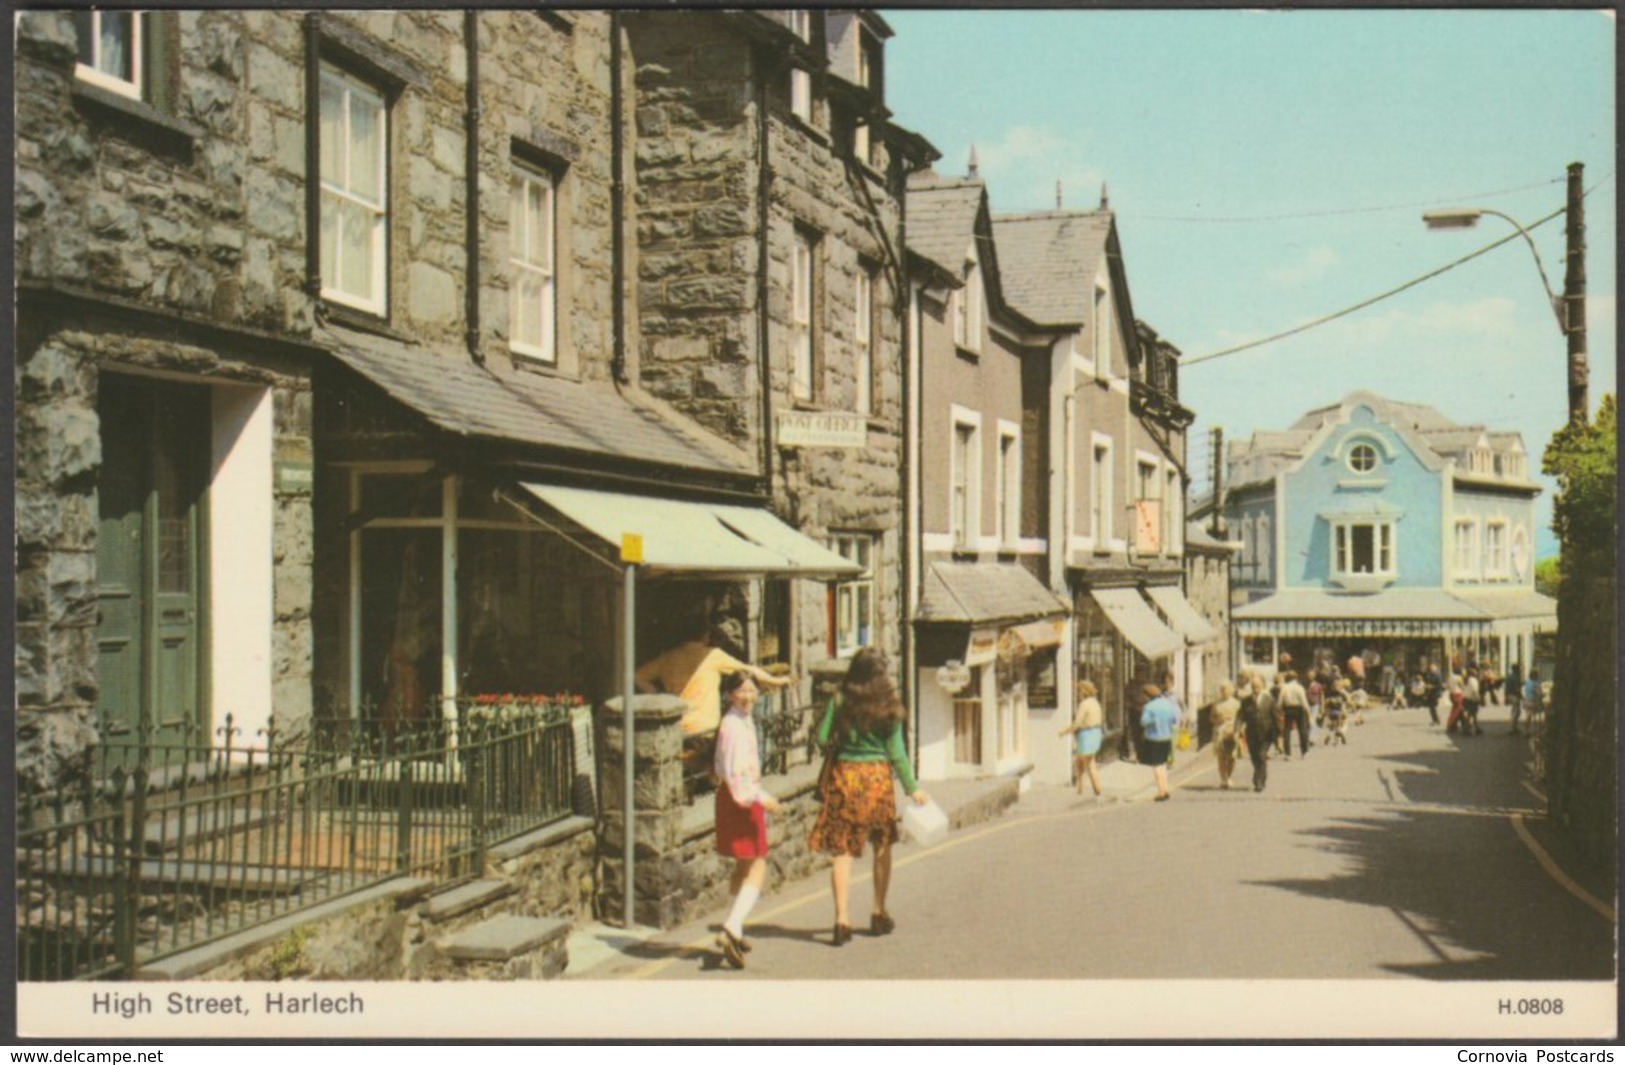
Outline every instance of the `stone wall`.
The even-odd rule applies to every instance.
[[[403,898],[381,898],[305,924],[240,957],[225,959],[189,978],[201,980],[358,980],[535,979],[558,975],[533,969],[541,959],[524,956],[501,963],[465,963],[449,958],[439,944],[498,913],[511,916],[554,917],[576,925],[591,920],[591,889],[595,849],[591,827],[583,823],[559,833],[545,845],[527,848],[514,845],[493,847],[490,871],[516,890],[486,906],[445,921],[432,920],[420,892]]]
[[[707,792],[691,804],[684,799],[682,777],[681,700],[668,696],[635,697],[634,905],[637,924],[666,929],[719,912],[725,907],[731,862],[715,852],[714,797]],[[806,844],[819,807],[814,793],[820,762],[793,765],[788,773],[765,777],[762,786],[784,804],[784,810],[769,817],[770,846],[767,894],[780,885],[815,873],[823,860],[809,851]],[[611,700],[600,710],[600,725],[605,741],[600,748],[599,769],[602,797],[599,840],[602,873],[598,909],[607,920],[619,921],[623,905],[622,727],[619,700]]]
[[[75,76],[76,34],[71,14],[33,11],[18,18],[17,251],[19,306],[17,460],[19,780],[26,793],[71,780],[94,738],[98,685],[96,528],[101,443],[96,401],[102,374],[109,370],[156,373],[209,385],[250,385],[272,391],[276,453],[310,455],[309,353],[288,344],[310,333],[312,304],[303,292],[302,192],[290,173],[302,170],[302,133],[280,152],[274,130],[261,139],[249,101],[275,91],[250,67],[252,22],[275,22],[260,31],[297,40],[296,16],[224,11],[176,11],[149,14],[149,38],[158,42],[146,104],[90,90]],[[289,718],[309,712],[309,497],[292,490],[276,495],[271,538],[279,570],[274,592],[273,677]]]

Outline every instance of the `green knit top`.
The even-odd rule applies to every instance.
[[[863,730],[855,725],[851,727],[840,746],[838,761],[858,763],[873,762],[889,762],[903,786],[905,793],[910,795],[919,790],[904,744],[902,723],[900,719],[885,733]],[[828,745],[834,730],[840,699],[836,697],[830,701],[817,732],[817,740],[822,745]]]

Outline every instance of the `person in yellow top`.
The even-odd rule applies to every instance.
[[[688,640],[665,651],[639,668],[634,675],[635,686],[642,693],[665,693],[679,695],[689,705],[680,723],[684,736],[690,737],[710,734],[716,731],[721,721],[720,683],[723,676],[745,672],[764,690],[785,688],[795,680],[790,676],[778,676],[735,658],[712,644],[707,627],[699,630]]]

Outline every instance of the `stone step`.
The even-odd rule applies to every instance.
[[[506,962],[526,954],[542,952],[550,948],[563,951],[571,925],[564,920],[510,915],[504,915],[490,919],[447,938],[438,945],[446,956],[461,962]]]
[[[426,900],[421,913],[428,921],[439,923],[470,912],[517,891],[516,885],[504,880],[490,879],[480,879],[431,896]]]

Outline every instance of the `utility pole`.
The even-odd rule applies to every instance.
[[[1567,337],[1569,422],[1573,425],[1585,425],[1589,419],[1588,381],[1589,370],[1587,349],[1583,163],[1573,162],[1568,167],[1566,227],[1567,235],[1567,253],[1564,298],[1565,330]]]
[[[1213,509],[1210,518],[1210,531],[1216,539],[1224,539],[1226,528],[1223,509],[1224,505],[1224,479],[1225,475],[1222,426],[1215,426],[1210,431],[1212,442]]]

